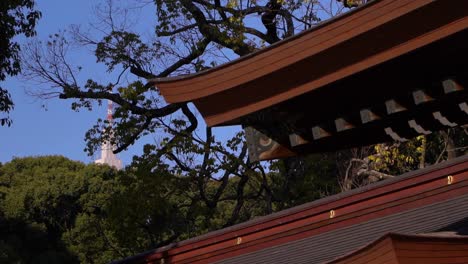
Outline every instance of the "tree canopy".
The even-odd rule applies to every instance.
[[[246,1],[242,0],[210,1],[201,0],[193,1],[173,1],[135,2],[134,6],[143,5],[143,8],[154,8],[154,36],[149,37],[140,35],[130,26],[128,10],[121,10],[112,0],[107,0],[100,10],[99,21],[101,26],[96,32],[74,26],[65,33],[52,34],[48,40],[41,44],[34,42],[26,47],[24,65],[26,76],[43,84],[46,83],[55,88],[38,91],[43,97],[58,97],[64,99],[76,99],[72,105],[75,110],[81,107],[92,108],[92,101],[106,99],[114,101],[117,105],[114,116],[114,142],[117,146],[116,152],[120,152],[147,133],[191,134],[199,126],[192,108],[185,104],[166,104],[152,85],[146,79],[195,72],[215,66],[272,44],[314,26],[324,20],[342,13],[347,9],[337,0],[315,1]],[[106,64],[109,72],[115,73],[116,80],[105,84],[89,79],[83,83],[79,83],[80,66],[74,65],[68,57],[71,44],[76,44],[93,49],[97,62]],[[87,151],[93,153],[99,146],[101,141],[110,137],[104,121],[100,121],[87,134],[88,144]],[[166,123],[168,116],[176,117],[180,122]],[[160,148],[162,152],[166,152],[166,148]]]
[[[0,4],[0,32],[2,32],[0,39],[0,81],[4,81],[9,76],[15,76],[21,71],[20,62],[20,46],[14,37],[21,35],[31,37],[35,35],[35,27],[37,22],[41,15],[39,11],[35,10],[34,1],[32,0],[3,0]],[[7,89],[0,86],[0,112],[6,115],[4,116],[0,116],[0,126],[6,125],[11,126],[11,120],[8,116],[8,113],[13,109],[14,104]]]
[[[322,164],[309,168],[304,179],[289,179],[287,188],[280,173],[270,173],[263,175],[248,173],[252,178],[243,190],[245,194],[242,208],[238,206],[235,197],[240,179],[232,177],[227,181],[225,189],[218,200],[212,200],[210,204],[199,198],[198,183],[187,177],[179,175],[166,166],[159,166],[156,170],[143,160],[139,164],[134,164],[125,171],[117,171],[105,165],[87,165],[58,156],[16,158],[0,167],[0,259],[5,262],[14,262],[29,263],[35,261],[42,263],[105,263],[132,255],[179,240],[188,238],[215,230],[238,221],[242,221],[323,196],[337,187],[333,180],[324,176],[332,172],[333,168],[332,164],[328,167]],[[263,181],[269,181],[270,200],[258,199],[257,188]],[[212,199],[222,182],[212,180],[206,183],[205,195]],[[237,208],[237,216],[233,219],[233,212]]]

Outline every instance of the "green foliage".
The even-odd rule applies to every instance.
[[[2,250],[5,257],[9,259],[19,259],[27,264],[32,259],[44,259],[43,263],[70,263],[77,262],[74,249],[69,245],[73,244],[75,227],[76,221],[85,215],[99,210],[99,206],[107,201],[106,193],[112,193],[112,189],[108,186],[113,184],[116,174],[114,170],[103,166],[87,165],[57,156],[46,157],[14,159],[0,168],[0,215],[5,226],[9,227],[6,236],[0,236],[0,244],[11,245]],[[95,240],[98,235],[94,234]],[[37,242],[38,246],[33,244]]]
[[[113,31],[102,39],[102,41],[98,43],[95,51],[95,55],[99,63],[103,61],[111,72],[116,65],[122,64],[125,67],[129,67],[131,63],[135,63],[139,64],[141,63],[140,59],[143,59],[143,56],[151,52],[150,47],[141,41],[139,36],[135,33],[119,31]]]
[[[308,169],[303,178],[290,179],[287,185],[281,175],[280,165],[274,165],[269,173],[264,174],[254,170],[245,171],[246,178],[231,176],[227,178],[225,189],[217,201],[216,194],[223,182],[213,179],[205,182],[204,194],[210,203],[200,199],[199,184],[193,180],[194,175],[184,176],[176,173],[172,165],[146,157],[136,160],[126,171],[118,172],[106,166],[96,165],[86,165],[58,156],[16,158],[0,167],[0,261],[27,263],[42,258],[44,263],[106,263],[164,245],[170,242],[185,239],[253,218],[315,199],[336,188],[326,176],[333,171],[333,166],[322,166],[323,156],[311,156]],[[246,179],[248,180],[239,197],[239,184]],[[241,137],[229,142],[236,148]],[[233,211],[238,210],[239,215],[233,218]],[[244,200],[239,208],[239,198]],[[214,160],[211,166],[217,166]]]
[[[377,171],[393,175],[398,175],[411,170],[417,169],[423,156],[426,155],[426,136],[419,136],[403,144],[379,144],[374,146],[375,154],[369,156],[369,159],[372,163],[373,168]]]
[[[288,173],[287,164],[285,160],[274,162],[272,166],[273,172],[270,173],[273,188],[272,191],[277,197],[277,202],[275,205],[275,211],[295,206],[331,195],[339,192],[337,177],[337,169],[334,154],[313,154],[305,157],[301,160],[304,171],[297,173]]]
[[[15,37],[22,34],[28,37],[35,35],[34,29],[37,22],[41,15],[40,11],[34,10],[34,0],[3,0],[0,4],[0,30],[1,34],[0,39],[0,81],[5,80],[7,76],[15,76],[21,71],[19,54],[20,48],[19,44],[13,40]],[[3,112],[7,114],[13,109],[14,104],[8,91],[4,88],[0,87],[0,113]],[[11,126],[11,119],[7,116],[5,117],[0,117],[0,126],[6,125]]]
[[[26,222],[26,221],[16,219],[6,218],[0,213],[0,263],[50,263],[54,264],[67,263],[78,263],[77,259],[72,255],[60,241],[54,241],[42,226]]]
[[[468,142],[468,138],[465,129],[461,127],[457,127],[445,131],[441,131],[425,136],[421,135],[404,143],[384,144],[378,144],[373,147],[374,152],[368,157],[371,166],[374,170],[391,175],[400,175],[406,172],[422,168],[430,164],[434,164],[452,158],[466,154]]]
[[[0,223],[2,235],[0,237],[0,258],[8,262],[18,261],[28,263],[33,259],[44,259],[44,263],[73,263],[79,261],[83,263],[107,263],[112,260],[119,259],[165,244],[177,238],[186,238],[214,229],[208,225],[207,210],[201,203],[193,204],[190,197],[197,194],[188,179],[172,175],[166,165],[158,166],[156,170],[152,169],[153,165],[142,163],[126,172],[118,173],[107,166],[95,165],[86,165],[57,156],[15,159],[0,168]],[[218,226],[225,222],[220,221]]]

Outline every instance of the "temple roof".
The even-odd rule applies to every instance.
[[[460,225],[468,226],[468,155],[451,161],[442,163],[350,191],[329,197],[220,230],[150,251],[115,263],[259,263],[277,263],[279,259],[289,263],[322,263],[356,251],[390,232],[400,233],[409,235],[459,230]]]
[[[209,126],[224,124],[241,123],[239,118],[255,112],[281,103],[316,90],[325,89],[336,90],[328,86],[418,50],[438,41],[450,38],[468,28],[468,2],[461,0],[451,1],[435,0],[374,0],[359,8],[323,23],[318,26],[251,54],[220,66],[194,74],[167,78],[160,78],[152,80],[168,103],[174,103],[191,101],[196,105]],[[431,73],[429,66],[442,67],[439,55],[428,51],[426,55],[435,57],[426,64],[418,63],[422,68],[407,69],[414,71],[417,78],[410,78],[411,81],[417,80],[421,74]],[[351,86],[341,82],[347,91],[351,90],[355,94],[346,100],[357,98],[369,89],[382,90],[387,87],[367,87]],[[378,76],[380,82],[398,76],[399,71],[388,71]],[[339,103],[336,97],[323,96],[319,94],[313,94],[316,98],[334,105]],[[460,52],[460,47],[448,44],[444,47],[456,50],[446,50],[447,53]],[[465,48],[468,43],[465,34],[456,41]],[[455,73],[443,71],[442,78]],[[329,107],[323,107],[323,112],[332,111]],[[407,81],[400,77],[399,83]],[[361,83],[368,80],[360,77]]]
[[[429,235],[425,234],[413,235],[409,235],[390,233],[363,247],[349,254],[327,263],[328,264],[380,264],[384,263],[399,264],[411,264],[452,263],[468,263],[468,236],[464,235],[449,234],[435,234]]]
[[[462,0],[447,1],[439,0],[374,0],[363,6],[275,44],[229,63],[195,74],[150,80],[169,103],[193,102],[209,126],[241,124],[245,128],[251,161],[266,160],[317,152],[325,152],[392,141],[403,142],[417,136],[468,123],[468,59],[468,1]]]

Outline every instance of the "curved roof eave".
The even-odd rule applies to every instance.
[[[346,17],[352,14],[377,2],[383,0],[373,0],[363,5],[350,10],[337,16],[320,22],[314,26],[310,28],[299,33],[281,40],[266,47],[255,51],[249,54],[240,57],[215,67],[203,70],[199,72],[174,76],[163,77],[159,77],[148,79],[148,82],[156,84],[163,83],[178,82],[176,81],[192,79],[202,75],[205,75],[210,73],[232,65],[242,61],[247,60],[260,54],[268,51],[287,42],[293,41],[293,40],[301,37],[306,34],[310,34],[310,33]]]
[[[457,1],[458,7],[453,2],[438,0],[375,0],[364,6],[314,28],[247,56],[203,72],[184,76],[152,79],[150,83],[156,86],[168,103],[193,102],[200,112],[209,126],[227,124],[249,114],[283,102],[349,77],[455,34],[468,28],[468,1]]]
[[[333,18],[324,21],[309,29],[275,43],[265,48],[256,51],[250,54],[238,58],[232,61],[223,64],[216,67],[195,73],[183,75],[148,79],[148,82],[160,89],[162,94],[169,103],[185,102],[193,100],[204,96],[197,93],[197,91],[190,92],[186,92],[184,88],[180,89],[180,94],[184,98],[180,99],[174,99],[171,93],[170,86],[180,84],[182,86],[184,81],[196,82],[201,78],[215,74],[221,70],[228,69],[243,62],[249,61],[263,54],[267,55],[278,48],[302,38],[306,36],[312,35],[316,32],[335,24],[363,10],[365,10],[384,0],[373,0],[364,5],[361,6]]]

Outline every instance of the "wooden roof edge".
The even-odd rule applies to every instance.
[[[468,236],[464,235],[455,236],[449,235],[446,236],[442,235],[432,235],[421,233],[423,234],[412,234],[396,233],[390,232],[375,240],[353,251],[329,261],[325,262],[325,264],[330,264],[339,263],[344,260],[348,259],[352,257],[371,250],[376,247],[381,243],[388,239],[392,241],[398,241],[421,242],[443,242],[460,243],[460,242],[468,244]]]
[[[260,217],[229,227],[219,230],[210,232],[206,234],[190,239],[181,242],[187,243],[194,242],[222,234],[235,231],[269,221],[273,221],[292,214],[296,214],[318,206],[345,199],[360,194],[364,194],[371,190],[380,188],[399,182],[407,180],[436,171],[441,170],[464,163],[468,161],[468,154],[454,159],[439,163],[422,169],[409,172],[399,176],[377,182],[345,192],[333,195],[297,206],[284,210],[264,216]],[[468,167],[463,169],[464,170],[468,170]],[[439,176],[436,178],[443,177],[444,176]]]
[[[371,0],[365,4],[351,9],[347,12],[341,14],[337,16],[323,21],[311,28],[281,40],[266,47],[255,51],[251,53],[215,67],[203,70],[199,72],[175,76],[153,78],[148,80],[149,84],[155,85],[159,83],[169,83],[178,81],[183,80],[187,80],[191,79],[211,73],[230,66],[259,55],[277,47],[301,37],[305,35],[320,29],[328,25],[345,18],[355,13],[362,9],[367,8],[372,5],[383,0]]]
[[[468,170],[467,166],[448,172],[444,172],[451,167],[455,167],[468,161],[468,155],[466,155],[449,161],[444,162],[422,169],[403,174],[403,175],[379,182],[343,193],[338,194],[275,213],[261,217],[239,224],[179,242],[170,244],[166,246],[151,250],[145,252],[113,263],[145,263],[150,260],[157,259],[164,257],[166,253],[170,250],[184,246],[190,246],[190,250],[195,250],[196,248],[208,246],[213,243],[205,243],[210,240],[223,235],[231,234],[230,238],[222,239],[223,241],[245,235],[241,230],[274,221],[280,221],[282,217],[289,216],[295,214],[337,201],[349,199],[353,196],[362,194],[366,195],[368,191],[386,187],[387,186],[422,176],[429,175],[430,173],[440,171],[431,177],[435,179],[444,177],[448,174]],[[362,197],[361,200],[369,199],[371,197]],[[393,189],[386,192],[395,192]]]
[[[330,264],[339,263],[339,262],[357,255],[369,250],[370,250],[386,240],[389,239],[391,240],[391,237],[397,233],[388,233],[362,246],[351,252],[349,252],[341,256],[335,258],[329,261],[325,262],[325,264]]]
[[[468,24],[468,16],[462,20],[458,20],[437,29],[406,42],[401,45],[397,45],[359,62],[352,63],[332,73],[321,76],[298,86],[287,86],[290,84],[284,84],[279,83],[277,87],[287,87],[282,91],[269,94],[263,89],[263,94],[259,97],[260,91],[253,95],[261,98],[255,101],[243,100],[236,100],[221,106],[217,105],[216,102],[225,101],[229,102],[229,97],[224,96],[227,94],[232,95],[236,93],[243,94],[256,88],[252,85],[256,80],[218,92],[203,96],[201,92],[208,92],[209,89],[205,89],[196,94],[192,92],[182,93],[175,95],[166,95],[170,98],[177,98],[188,97],[195,95],[192,100],[200,105],[203,103],[203,109],[197,106],[205,121],[209,126],[216,126],[231,122],[245,116],[282,103],[289,100],[338,82],[347,79],[360,73],[388,62],[394,59],[426,46],[456,34],[466,29]],[[166,88],[168,92],[172,88]]]
[[[373,29],[388,24],[397,19],[411,13],[416,15],[415,11],[425,6],[432,6],[440,1],[420,0],[416,1],[401,0],[397,1],[387,0],[375,0],[359,8],[342,15],[312,29],[296,35],[272,46],[209,70],[194,74],[176,77],[153,79],[151,84],[157,86],[167,101],[172,103],[198,100],[212,95],[231,90],[251,81],[294,64],[311,56],[319,54],[329,49],[372,30]],[[296,52],[298,48],[303,46],[303,41],[311,44],[313,48],[304,49],[308,52]],[[272,63],[270,59],[275,52],[285,55]],[[374,17],[377,12],[388,9],[387,15]],[[294,50],[295,57],[282,50]],[[313,39],[320,39],[320,41],[313,41]],[[252,66],[256,71],[251,71]]]

